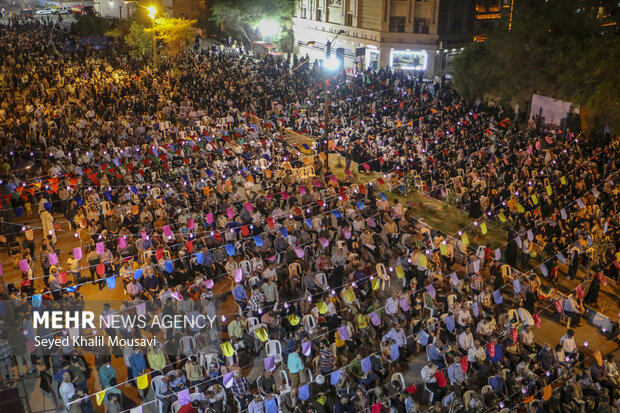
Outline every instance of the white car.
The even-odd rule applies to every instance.
[[[69,7],[65,6],[60,8],[57,10],[57,13],[62,15],[63,14],[71,14],[71,8]]]
[[[43,8],[45,9],[38,10],[34,13],[37,15],[45,15],[56,14],[56,10],[55,9],[47,8]]]

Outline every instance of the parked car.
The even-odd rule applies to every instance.
[[[58,12],[54,9],[48,8],[43,8],[45,9],[38,10],[34,13],[37,15],[48,15],[55,14]]]
[[[94,15],[96,14],[93,6],[87,6],[75,5],[71,10],[71,12],[77,16],[81,15],[83,16],[90,15]]]
[[[33,12],[32,9],[22,9],[21,11],[21,15],[24,17],[31,17],[33,16]]]
[[[97,15],[93,6],[84,6],[82,10],[82,14],[85,15],[93,15],[91,16]]]
[[[58,14],[64,15],[71,14],[71,7],[65,6],[61,7],[57,10]]]

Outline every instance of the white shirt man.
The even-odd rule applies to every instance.
[[[263,277],[264,279],[273,278],[277,277],[277,274],[274,268],[270,267],[269,267],[263,271]]]
[[[468,355],[467,356],[470,363],[478,362],[482,362],[487,358],[486,353],[484,348],[480,346],[480,344],[478,340],[474,341],[474,346],[470,347],[468,351]]]
[[[582,313],[581,308],[577,302],[575,301],[574,297],[570,297],[565,300],[564,306],[564,310],[568,312],[577,313]]]
[[[421,376],[424,382],[427,383],[436,383],[435,373],[437,373],[437,369],[431,361],[430,361],[422,368],[421,372]]]
[[[129,346],[125,346],[123,349],[123,358],[126,366],[128,370],[131,369],[131,365],[129,361],[130,358],[133,353],[133,347]]]
[[[481,335],[482,336],[488,336],[492,334],[495,326],[493,321],[490,321],[486,319],[482,319],[478,324],[477,329],[477,333]]]
[[[534,346],[534,337],[533,333],[529,327],[530,326],[526,326],[526,328],[522,331],[521,336],[521,343],[527,346]]]
[[[474,344],[474,340],[473,335],[470,328],[467,328],[465,331],[460,334],[459,335],[457,340],[458,342],[459,347],[466,351],[468,351]]]
[[[387,298],[385,304],[386,312],[388,316],[392,321],[397,322],[398,318],[403,319],[405,318],[399,313],[399,302],[398,293],[393,292],[391,296]]]
[[[608,373],[607,372],[608,377],[613,378],[611,379],[617,380],[620,378],[620,374],[617,367],[615,360],[615,358],[611,358],[610,360],[609,356],[604,362],[604,364],[606,368]]]
[[[462,308],[457,312],[456,316],[457,320],[457,324],[462,327],[464,327],[469,324],[473,323],[473,320],[470,313],[469,308]]]
[[[574,332],[572,335],[572,330],[569,330],[566,335],[565,335],[561,338],[560,343],[565,353],[569,354],[574,352],[578,349],[577,348],[574,338]]]
[[[63,381],[59,388],[59,392],[62,399],[63,403],[67,410],[69,409],[69,404],[75,394],[75,387],[71,382],[71,378],[70,373],[66,372],[62,375]]]

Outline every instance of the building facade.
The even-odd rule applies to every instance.
[[[177,17],[181,18],[194,19],[199,16],[199,0],[161,0],[161,1],[152,2],[161,9],[159,13],[171,17]],[[95,11],[103,17],[125,19],[134,14],[138,8],[136,1],[114,0],[95,0],[94,5]],[[140,1],[139,4],[147,5],[151,3],[147,1]]]
[[[309,55],[313,59],[325,59],[326,45],[330,42],[332,53],[338,51],[340,55],[344,54],[344,66],[350,73],[356,68],[377,68],[389,66],[398,69],[424,72],[428,75],[450,72],[453,58],[473,37],[474,0],[297,0],[292,30],[301,56]]]
[[[515,0],[476,0],[475,11],[474,34],[474,41],[479,42],[485,41],[489,33],[497,29],[502,26],[508,27],[511,22],[513,8]]]
[[[109,18],[126,19],[132,15],[135,12],[136,8],[135,2],[127,2],[123,0],[94,0],[94,9],[100,16]]]

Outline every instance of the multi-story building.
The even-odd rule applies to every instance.
[[[474,41],[481,42],[485,41],[489,33],[497,29],[502,25],[508,27],[510,23],[515,0],[476,0],[475,9],[474,36]]]
[[[344,54],[345,69],[391,67],[406,70],[423,71],[430,75],[450,72],[453,58],[473,37],[474,0],[298,0],[293,21],[293,30],[299,51],[303,55],[308,54],[311,59],[323,59],[329,41],[332,53]]]
[[[189,19],[194,19],[198,18],[200,13],[199,4],[200,0],[162,0],[162,5],[170,17],[173,17]]]
[[[498,30],[512,30],[513,16],[515,8],[525,3],[525,8],[528,4],[522,0],[475,0],[474,42],[484,42],[487,38],[489,33]],[[598,0],[598,6],[595,2],[590,2],[588,12],[599,20],[602,27],[613,28],[617,26],[620,3],[616,0]],[[575,2],[575,7],[579,10],[579,3]]]

